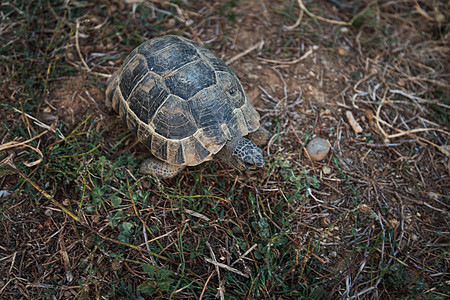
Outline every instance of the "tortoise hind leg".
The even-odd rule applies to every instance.
[[[255,131],[248,134],[247,137],[250,140],[254,143],[259,147],[261,147],[267,144],[269,140],[271,135],[269,131],[261,127]]]
[[[152,174],[160,178],[169,178],[173,177],[179,173],[184,167],[185,166],[175,165],[171,165],[158,159],[154,157],[151,157],[142,163],[140,168],[140,172],[144,174]]]

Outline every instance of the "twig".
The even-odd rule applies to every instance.
[[[257,244],[255,244],[251,247],[243,254],[236,260],[230,265],[234,265],[239,261],[243,261],[243,257],[244,258],[252,251],[257,247]]]
[[[43,132],[34,137],[23,142],[13,141],[0,145],[0,151],[1,151],[12,148],[21,147],[26,147],[30,148],[39,154],[40,158],[38,160],[31,162],[24,162],[24,163],[27,167],[31,167],[39,164],[43,159],[43,154],[39,149],[34,147],[30,145],[28,145],[28,143],[35,139],[36,139],[45,134],[49,131],[47,130]]]
[[[387,122],[381,119],[380,116],[381,108],[385,102],[388,89],[386,89],[382,99],[378,107],[377,108],[376,114],[374,117],[378,128],[385,138],[389,139],[394,138],[396,138],[405,135],[410,135],[417,132],[435,131],[443,133],[447,135],[450,135],[450,133],[442,129],[436,128],[418,128],[405,131],[396,128]],[[380,124],[381,123],[382,123],[398,132],[397,134],[387,134],[383,129]],[[434,147],[439,147],[439,146],[425,139],[421,138],[422,139],[430,144],[436,146]]]
[[[299,26],[303,17],[304,10],[302,9],[301,9],[298,17],[296,21],[293,25],[289,26],[284,26],[284,28],[288,30],[292,30]],[[300,4],[299,2],[299,6],[301,6]]]
[[[255,44],[249,48],[242,52],[231,58],[225,62],[228,66],[242,57],[259,48],[263,48],[262,47],[264,44],[264,40],[261,40],[261,41]]]
[[[348,299],[354,299],[358,298],[364,294],[376,288],[377,287],[372,286],[368,288],[367,288],[360,292],[358,294],[351,297]]]
[[[75,37],[75,41],[77,52],[82,62],[82,63],[89,73],[91,70],[85,61],[81,53],[81,51],[79,45],[79,28],[80,24],[79,20],[77,20],[76,25]]]
[[[309,17],[318,19],[319,20],[324,21],[328,23],[335,24],[335,25],[348,26],[352,24],[352,22],[348,22],[332,20],[324,18],[320,16],[315,15],[307,10],[302,1],[303,0],[297,0],[297,2],[299,5],[301,10],[305,12]]]
[[[418,2],[418,0],[415,0],[415,7],[418,13],[424,17],[428,20],[429,20],[433,21],[434,19],[427,14],[420,6]]]
[[[79,221],[79,217],[74,214],[62,205],[55,200],[53,196],[52,196],[42,189],[39,185],[34,182],[18,169],[13,162],[12,163],[11,157],[7,157],[7,158],[0,162],[0,165],[7,165],[12,168],[15,173],[19,175],[26,181],[31,185],[40,193],[47,199],[49,200],[57,206],[67,214],[73,219],[76,221]]]
[[[361,96],[367,96],[369,93],[365,91],[362,91],[357,89],[360,84],[368,80],[373,76],[377,74],[377,72],[376,71],[372,71],[371,73],[361,79],[354,85],[353,89],[356,93],[352,96],[352,103],[353,107],[359,109],[359,108],[355,103],[355,101],[356,97]]]
[[[205,257],[205,261],[206,261],[218,267],[223,268],[229,271],[237,274],[242,276],[246,278],[249,278],[249,276],[234,268],[229,266],[222,263],[217,262]]]
[[[298,58],[294,60],[290,61],[282,61],[267,59],[258,57],[257,59],[262,61],[271,63],[282,64],[291,65],[296,64],[301,61],[305,59],[313,53],[313,49],[309,49],[305,54]],[[316,50],[315,48],[314,50]]]
[[[184,209],[184,213],[185,212],[188,214],[193,216],[204,220],[208,222],[212,221],[211,220],[211,219],[200,213],[196,212],[192,210],[186,209]]]
[[[147,240],[147,238],[145,237],[146,241],[146,242],[139,245],[141,247],[145,245],[146,245],[147,249],[150,250],[148,247],[148,244],[152,242],[156,241],[162,238],[172,234],[175,230],[175,229],[157,237],[152,238],[151,240]],[[147,236],[146,235],[146,230],[144,230],[144,236]],[[144,229],[145,227],[148,231],[148,227],[144,226]]]
[[[406,263],[396,257],[389,254],[377,248],[374,249],[376,250],[382,254],[387,256],[399,263],[405,267],[411,270],[417,274],[418,275],[429,280],[431,280],[431,278],[427,275],[421,271],[417,270],[410,266]]]
[[[223,293],[224,289],[220,274],[219,264],[216,259],[216,257],[212,248],[209,242],[205,242],[208,247],[210,251],[211,257],[214,259],[212,260],[207,259],[209,258],[205,258],[206,261],[210,262],[216,266],[216,272],[218,276],[219,286],[219,293],[220,297],[222,300],[224,299],[224,295]]]
[[[315,200],[320,203],[324,203],[325,202],[315,197],[312,193],[312,192],[311,188],[308,188],[307,190],[309,195]]]
[[[59,138],[64,138],[64,136],[59,129],[56,129],[52,126],[50,126],[44,123],[38,119],[26,113],[15,108],[13,108],[14,111],[21,114],[26,116],[28,118],[33,120],[36,125],[47,130],[52,132],[56,135],[57,133],[59,136]]]
[[[211,272],[211,273],[207,279],[207,280],[204,285],[202,292],[199,298],[199,300],[202,300],[208,284],[210,280],[215,273],[215,271]]]
[[[297,19],[295,24],[291,26],[285,27],[287,29],[294,29],[300,24],[303,14],[304,11],[309,17],[318,19],[318,20],[337,25],[346,26],[351,26],[355,20],[365,13],[366,10],[372,5],[378,1],[379,0],[374,0],[367,5],[363,10],[355,15],[354,16],[349,22],[332,20],[319,16],[316,15],[310,12],[304,5],[302,1],[303,0],[297,0],[297,2],[301,10],[301,11],[298,18]]]

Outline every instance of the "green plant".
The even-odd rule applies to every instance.
[[[145,294],[152,295],[158,292],[168,292],[170,291],[175,280],[171,277],[173,276],[173,272],[166,267],[160,268],[151,265],[143,264],[142,266],[145,272],[147,273],[148,279],[139,285],[138,288],[141,292]]]

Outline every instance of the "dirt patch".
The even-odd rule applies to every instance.
[[[74,126],[90,114],[95,113],[99,118],[105,110],[104,101],[104,92],[97,87],[85,76],[78,76],[69,78],[61,79],[55,86],[48,101],[49,105],[44,111],[44,113],[54,113],[63,122]]]

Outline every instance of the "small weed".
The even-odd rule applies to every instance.
[[[289,1],[291,2],[287,5],[286,5],[281,9],[274,9],[275,12],[284,16],[285,18],[290,19],[290,22],[294,21],[294,22],[296,21],[298,17],[297,13],[294,12],[294,8],[295,2],[293,1]]]
[[[142,266],[145,272],[147,273],[148,279],[139,285],[138,288],[141,292],[148,295],[152,295],[158,292],[168,292],[173,288],[172,284],[176,281],[172,278],[173,272],[166,267],[160,268],[150,265],[144,264]]]
[[[286,183],[290,184],[289,188],[287,188],[286,196],[291,200],[301,201],[308,196],[308,192],[305,192],[309,189],[312,188],[316,189],[320,187],[320,182],[317,178],[304,168],[299,172],[295,168],[291,160],[281,158],[275,160],[280,168],[280,174]]]
[[[218,14],[226,17],[227,24],[228,24],[236,19],[236,18],[241,14],[236,12],[234,8],[236,8],[239,4],[240,6],[240,2],[235,0],[228,0],[226,1],[221,3],[218,7],[216,11]]]

